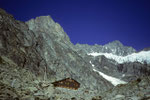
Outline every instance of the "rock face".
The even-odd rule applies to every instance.
[[[150,76],[150,65],[146,63],[143,64],[139,62],[128,62],[121,64],[116,63],[114,60],[108,59],[104,56],[99,56],[95,57],[90,59],[92,60],[88,60],[94,65],[97,70],[102,72],[108,75],[118,78],[127,82],[129,82],[129,81],[137,79],[138,77],[145,76]]]
[[[25,23],[28,25],[29,29],[33,31],[36,35],[37,39],[38,37],[42,37],[44,39],[38,43],[40,47],[40,43],[43,42],[42,45],[44,46],[41,48],[37,48],[41,56],[42,54],[43,58],[44,59],[45,59],[47,64],[56,74],[56,76],[55,76],[57,80],[60,79],[67,77],[71,77],[77,80],[82,83],[83,82],[83,84],[80,84],[85,88],[87,85],[88,87],[92,84],[94,85],[91,81],[92,80],[96,82],[96,84],[101,84],[102,81],[99,81],[98,83],[97,79],[99,76],[95,74],[92,70],[93,69],[87,68],[91,65],[80,56],[78,54],[74,49],[74,45],[71,43],[69,38],[59,24],[54,22],[50,17],[51,16],[40,16],[42,17],[38,17],[35,19],[29,20],[29,21]],[[91,79],[84,79],[89,75],[91,75]],[[97,87],[96,88],[92,87],[90,87],[90,88],[95,90]],[[108,84],[111,88],[111,86],[108,82]],[[100,90],[103,89],[99,87]],[[84,82],[82,81],[85,81],[85,84]],[[90,80],[88,81],[86,80]]]
[[[111,59],[107,59],[105,56],[101,56],[93,57],[86,54],[94,51],[95,52],[112,53],[121,56],[125,56],[130,54],[136,52],[134,48],[124,46],[118,41],[113,42],[105,45],[104,46],[96,45],[95,46],[83,45],[78,44],[75,46],[71,43],[69,38],[62,28],[58,23],[54,22],[50,16],[43,16],[32,19],[26,22],[23,22],[15,20],[12,15],[8,14],[4,10],[0,9],[0,99],[9,100],[7,99],[16,100],[102,100],[100,99],[109,100],[115,93],[115,100],[119,98],[125,98],[129,95],[121,92],[122,86],[124,90],[124,88],[133,83],[130,81],[142,76],[144,76],[140,79],[145,81],[140,83],[146,85],[138,85],[144,92],[144,87],[149,87],[149,78],[144,77],[150,75],[150,67],[147,63],[143,64],[137,62],[120,64]],[[119,85],[117,88],[122,94],[116,95],[118,90],[113,91],[109,92],[104,92],[110,89],[115,88],[109,81],[94,71],[93,66],[99,71],[111,76],[130,82],[130,83],[126,85],[122,85],[120,89]],[[50,83],[61,80],[66,78],[71,78],[75,80],[80,83],[80,88],[76,90],[65,89],[60,87],[56,88]],[[127,92],[130,91],[130,87],[127,89],[123,91]],[[137,84],[133,84],[134,88],[132,91],[136,88]],[[150,92],[148,90],[143,93],[146,94]],[[121,76],[125,74],[124,78]],[[130,95],[134,97],[134,94]],[[111,94],[109,97],[109,93]]]
[[[76,92],[68,90],[60,89],[50,89],[55,97],[60,98],[66,98],[70,99],[73,96],[79,98],[77,99],[83,98],[87,98],[86,100],[90,99],[92,96],[102,92],[113,87],[113,85],[93,71],[89,62],[83,59],[83,57],[79,55],[73,45],[70,41],[69,38],[59,24],[54,22],[50,16],[44,16],[38,17],[29,21],[25,23],[20,21],[15,20],[12,15],[6,13],[4,10],[0,9],[0,52],[1,64],[0,62],[1,68],[0,75],[2,82],[8,85],[18,89],[21,91],[23,88],[26,92],[28,89],[31,93],[28,94],[31,96],[40,96],[42,95],[49,98],[52,96],[45,94],[47,89],[53,87],[49,84],[55,81],[70,77],[76,80],[81,84],[80,89]],[[57,95],[62,93],[67,92],[63,96]],[[45,85],[41,87],[41,84],[47,84]],[[88,91],[88,94],[83,92]],[[5,76],[6,73],[10,73],[8,74]],[[8,78],[5,80],[6,76]],[[23,77],[27,77],[23,79]]]

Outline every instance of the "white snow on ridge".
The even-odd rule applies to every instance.
[[[97,70],[96,70],[94,66],[96,65],[92,64],[91,60],[89,63],[92,65],[93,69],[93,71],[100,73],[98,74],[100,75],[108,81],[110,82],[115,86],[119,84],[126,84],[127,82],[121,80],[111,76],[109,76]]]
[[[127,82],[121,80],[111,76],[109,76],[101,72],[96,70],[97,69],[92,69],[96,72],[97,72],[104,78],[108,81],[110,82],[115,86],[117,86],[119,84],[126,84]]]
[[[96,66],[93,64],[92,64],[91,60],[89,63],[93,66],[92,67]]]
[[[119,56],[109,53],[99,53],[95,52],[87,54],[90,55],[91,55],[95,57],[96,56],[103,55],[107,58],[110,59],[112,59],[121,64],[121,63],[128,62],[133,62],[137,61],[143,63],[144,61],[148,63],[149,65],[150,63],[150,51],[142,51],[138,53],[134,53],[130,55],[124,56]]]

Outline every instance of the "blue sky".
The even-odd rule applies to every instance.
[[[65,31],[69,36],[71,40],[74,44],[78,43],[85,44],[91,44],[89,45],[98,44],[103,45],[107,43],[112,41],[117,40],[121,41],[124,45],[131,46],[138,50],[140,50],[146,47],[150,47],[150,0],[0,0],[0,7],[4,9],[8,12],[12,14],[17,20],[26,21],[32,18],[39,16],[45,15],[49,15],[64,28]]]

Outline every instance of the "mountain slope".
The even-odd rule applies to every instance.
[[[53,90],[53,96],[60,98],[64,98],[69,99],[74,96],[79,99],[80,98],[87,98],[86,100],[90,99],[95,95],[113,87],[113,85],[102,77],[100,76],[92,70],[91,65],[88,61],[84,60],[76,51],[73,46],[68,37],[59,24],[53,21],[50,16],[44,16],[38,17],[29,21],[25,23],[20,21],[15,20],[12,15],[6,13],[4,10],[0,9],[0,55],[2,63],[1,63],[1,75],[0,73],[1,81],[4,83],[20,90],[28,90],[32,93],[29,95],[33,97],[36,96],[44,96],[50,98],[52,95],[46,94],[43,89],[36,87],[40,87],[40,84],[48,84],[46,89],[51,89]],[[68,90],[59,88],[53,89],[54,87],[50,85],[53,82],[62,79],[70,77],[78,81],[81,85],[77,93],[72,90]],[[5,76],[2,72],[7,73],[7,81]],[[83,92],[88,90],[92,92],[88,93]],[[28,77],[22,80],[23,76]],[[29,76],[26,76],[28,72]],[[32,91],[33,88],[36,91]],[[11,66],[12,64],[16,67]],[[59,95],[57,94],[59,90]],[[14,71],[10,70],[13,69]],[[81,96],[75,96],[80,95]]]
[[[123,85],[118,85],[118,86],[103,93],[101,98],[103,99],[101,100],[149,100],[150,98],[150,78],[148,75],[147,77],[143,77],[139,78],[138,79],[131,82],[127,84]]]

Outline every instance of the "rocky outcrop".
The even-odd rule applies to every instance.
[[[122,73],[122,79],[128,81],[134,80],[139,77],[146,76],[150,76],[150,65],[146,63],[144,64],[138,63],[140,62],[136,62],[130,63],[131,62],[117,65],[118,72],[121,73]]]
[[[149,100],[150,98],[150,78],[149,76],[147,77],[143,77],[136,79],[138,80],[133,81],[128,84],[122,85],[118,85],[118,86],[114,88],[109,90],[109,91],[103,93],[102,98],[102,100]]]

